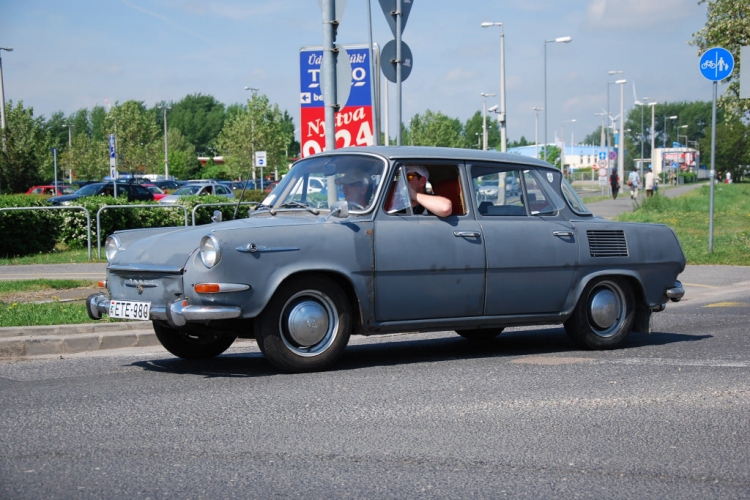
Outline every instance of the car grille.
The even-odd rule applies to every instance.
[[[591,257],[627,257],[628,253],[627,242],[623,230],[591,230],[587,232]]]

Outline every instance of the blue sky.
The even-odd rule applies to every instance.
[[[482,21],[503,22],[505,37],[507,122],[508,140],[535,139],[535,106],[544,106],[544,40],[571,35],[572,43],[547,44],[548,134],[550,142],[564,121],[567,141],[572,133],[577,142],[602,123],[594,114],[606,107],[608,70],[621,70],[628,81],[625,91],[625,108],[634,106],[633,81],[639,98],[646,96],[661,102],[711,100],[711,84],[699,73],[697,48],[686,44],[705,23],[706,7],[695,0],[462,0],[415,0],[402,37],[411,49],[415,64],[403,87],[403,120],[430,109],[464,121],[482,108],[482,92],[499,94],[500,66],[500,28],[480,28]],[[13,47],[14,52],[1,52],[6,101],[20,102],[46,117],[58,110],[68,115],[80,109],[134,99],[151,106],[158,102],[179,100],[191,93],[209,94],[225,104],[244,102],[249,97],[244,86],[256,87],[299,121],[299,48],[323,44],[321,8],[316,0],[8,0],[0,5],[0,47]],[[348,0],[338,33],[338,44],[367,43],[367,0]],[[371,0],[373,39],[382,47],[393,37],[377,0]],[[610,86],[610,112],[619,113],[619,87]],[[391,107],[391,131],[395,131],[395,108]],[[499,97],[489,98],[488,107],[498,102]],[[389,97],[395,102],[395,89],[392,85]],[[543,113],[539,116],[541,142]]]

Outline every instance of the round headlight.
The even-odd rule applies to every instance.
[[[221,252],[218,240],[212,235],[207,235],[202,238],[200,245],[200,256],[203,263],[207,268],[212,268],[221,260]]]
[[[120,242],[118,238],[113,235],[109,235],[105,241],[105,253],[108,263],[112,261],[117,253],[121,248]]]

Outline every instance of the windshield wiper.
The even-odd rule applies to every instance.
[[[316,209],[309,206],[308,204],[296,201],[292,201],[283,204],[278,208],[301,208],[306,210],[315,215],[318,215],[320,212]]]

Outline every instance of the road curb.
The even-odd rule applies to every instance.
[[[155,346],[160,344],[150,323],[138,322],[110,323],[0,328],[0,360],[19,359],[36,356],[70,354],[112,349]]]

